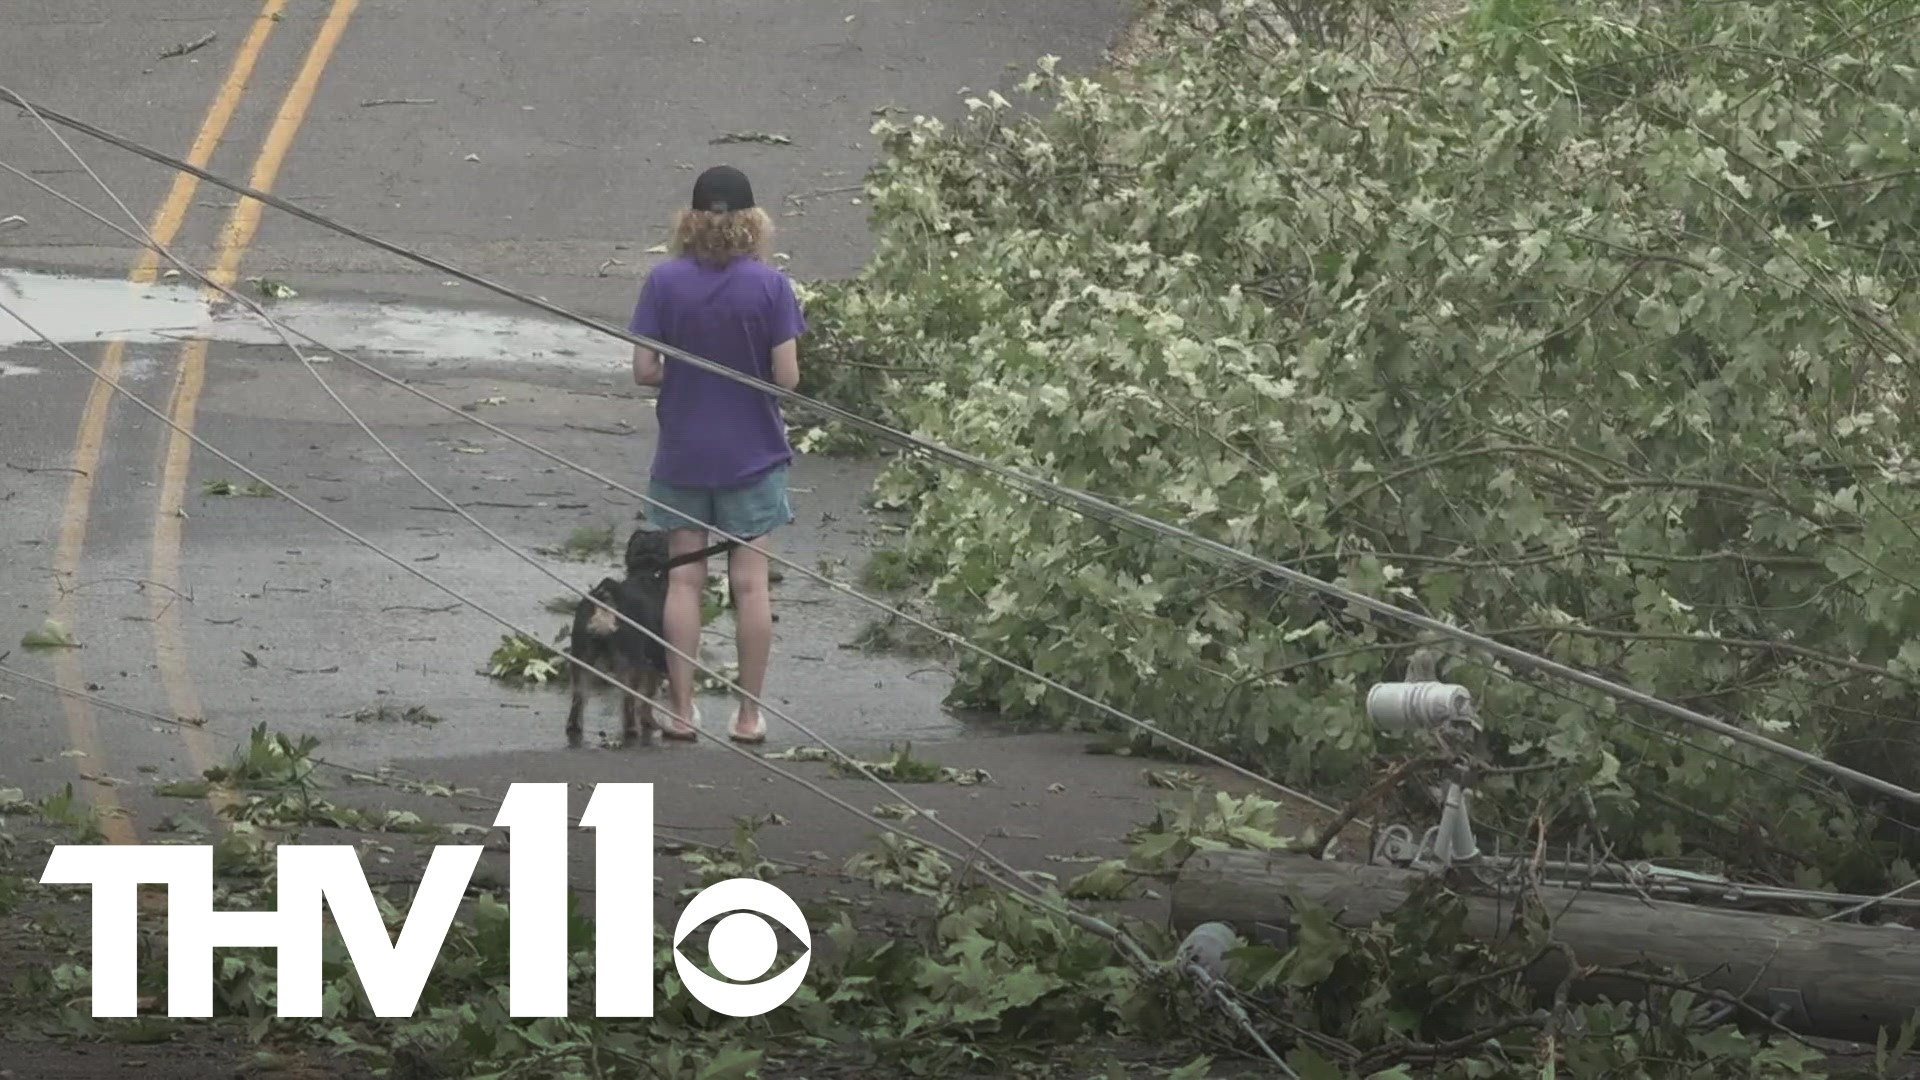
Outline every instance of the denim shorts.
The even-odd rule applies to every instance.
[[[651,479],[648,494],[654,502],[645,508],[645,517],[658,528],[669,531],[687,529],[714,530],[744,540],[757,539],[794,520],[788,496],[787,477],[789,466],[782,464],[744,487],[728,489],[682,488]]]

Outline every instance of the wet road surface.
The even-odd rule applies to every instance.
[[[665,221],[697,168],[719,159],[745,166],[783,226],[779,247],[800,277],[849,273],[867,250],[856,186],[875,151],[868,129],[880,109],[958,116],[962,89],[1008,88],[1043,53],[1088,67],[1121,23],[1119,0],[992,4],[898,0],[649,6],[498,0],[452,8],[376,0],[226,5],[27,0],[10,8],[0,40],[0,84],[44,103],[607,321],[621,322]],[[11,679],[0,685],[0,784],[39,792],[69,781],[108,812],[110,838],[124,841],[154,822],[153,779],[191,775],[224,759],[253,727],[320,737],[328,758],[361,769],[396,763],[417,773],[486,756],[503,763],[561,746],[564,693],[508,689],[479,673],[503,629],[281,499],[207,493],[248,478],[95,379],[11,319],[0,317],[0,635],[1,665],[99,697],[93,704]],[[0,255],[0,299],[160,412],[412,566],[548,638],[565,620],[544,608],[562,589],[444,509],[354,426],[309,373],[243,312],[219,312],[113,233],[12,177],[0,178]],[[625,375],[625,346],[503,307],[437,275],[71,134],[86,160],[176,253],[237,287],[266,276],[297,290],[273,309],[291,323],[545,447],[639,487],[652,449],[652,411]],[[406,461],[519,546],[559,546],[580,526],[633,527],[635,503],[337,361],[317,369]],[[939,706],[949,678],[929,663],[847,650],[872,613],[791,571],[780,586],[772,701],[852,747],[956,738],[963,728]],[[777,542],[798,561],[856,571],[881,532],[862,506],[873,464],[802,458],[794,473],[797,522]],[[112,215],[112,205],[36,123],[11,109],[0,121],[0,158]],[[28,652],[16,644],[53,615],[77,637],[80,648]],[[353,715],[380,705],[428,707],[440,724],[360,723]],[[568,580],[587,587],[611,566],[546,558]],[[708,634],[709,651],[730,660],[731,643]],[[719,700],[706,707],[710,727],[725,722]],[[214,37],[180,57],[160,53]]]
[[[53,656],[76,663],[87,684],[120,705],[205,724],[182,731],[97,710],[100,767],[119,780],[130,765],[194,766],[193,739],[220,753],[262,722],[275,732],[318,735],[332,758],[360,766],[461,752],[518,753],[556,746],[568,700],[560,690],[511,688],[480,673],[505,628],[281,497],[248,495],[249,477],[211,454],[196,452],[183,496],[177,585],[153,577],[153,462],[173,433],[139,406],[120,402],[97,469],[84,565],[61,583],[82,648]],[[452,513],[349,421],[316,380],[315,371],[421,476],[524,551],[562,548],[578,528],[633,529],[636,502],[338,361],[308,367],[275,350],[216,344],[197,411],[197,435],[378,548],[546,641],[568,621],[545,606],[566,590]],[[948,677],[909,659],[869,656],[848,648],[873,612],[794,570],[776,588],[778,651],[771,700],[834,738],[925,740],[958,730],[939,705]],[[524,365],[415,358],[384,363],[416,388],[591,469],[641,489],[654,432],[650,401],[620,383],[617,363],[549,370],[536,382]],[[64,445],[92,378],[54,350],[16,346],[4,352],[26,392],[0,394],[0,427],[8,431],[2,545],[17,554],[3,572],[14,642],[46,617],[54,531],[69,491]],[[871,464],[806,458],[794,469],[795,524],[775,539],[780,553],[809,568],[842,560],[846,577],[882,535],[863,505]],[[55,758],[62,750],[56,703],[39,689],[12,686],[7,741],[28,730],[30,757]],[[165,412],[167,344],[128,347],[121,384]],[[584,560],[539,552],[538,562],[583,589],[618,568],[613,556]],[[356,712],[424,705],[442,720],[431,725],[356,722]],[[59,681],[47,654],[18,651],[9,665]],[[707,634],[713,659],[731,659],[725,618]],[[703,706],[715,724],[725,713],[724,698]],[[170,673],[158,650],[175,649]],[[30,320],[36,305],[13,301]]]

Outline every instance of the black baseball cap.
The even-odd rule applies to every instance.
[[[691,204],[693,210],[724,213],[752,208],[755,204],[750,182],[744,173],[731,166],[722,165],[709,168],[698,177],[693,189]]]

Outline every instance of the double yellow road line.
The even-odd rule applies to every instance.
[[[152,626],[157,661],[171,713],[185,720],[203,716],[190,671],[177,611],[167,596],[179,588],[182,510],[192,451],[190,438],[204,386],[208,342],[199,338],[182,343],[168,415],[180,430],[170,429],[153,523],[150,579],[164,587],[153,597]],[[105,441],[113,392],[104,380],[118,380],[124,361],[124,342],[105,344],[98,367],[104,378],[91,387],[76,437],[72,465],[76,470],[65,504],[57,553],[53,617],[72,626],[72,583],[80,570],[96,474]],[[262,191],[270,191],[359,0],[335,0],[279,109],[254,163],[249,184]],[[287,0],[266,0],[202,123],[186,159],[202,169],[208,165],[247,90],[258,61],[283,14]],[[212,280],[231,287],[260,223],[263,204],[244,198],[233,209],[221,231]],[[109,770],[90,708],[81,698],[63,697],[70,746],[84,754],[85,767],[104,779]],[[182,227],[199,185],[197,177],[179,173],[148,229],[160,244],[170,244]],[[90,801],[102,814],[102,830],[112,843],[133,843],[134,828],[110,785],[98,781],[87,785]],[[208,733],[194,726],[183,728],[189,756],[200,770],[217,761]],[[148,285],[155,281],[161,257],[148,250],[137,259],[129,284]],[[78,658],[65,651],[57,660],[59,682],[70,687],[82,684]],[[208,288],[208,300],[220,294]]]

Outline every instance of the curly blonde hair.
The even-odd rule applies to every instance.
[[[773,234],[773,222],[762,208],[752,207],[743,210],[720,213],[687,209],[679,210],[673,218],[670,248],[673,254],[690,256],[704,265],[723,266],[742,256],[765,261],[768,257]]]

